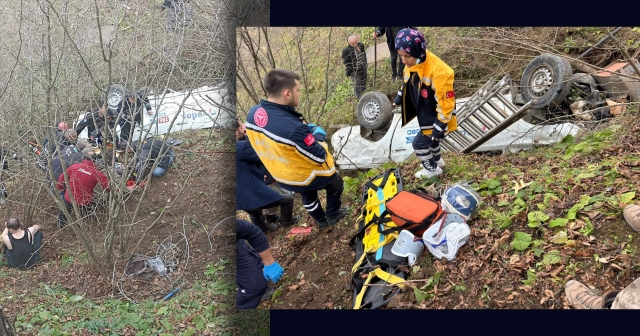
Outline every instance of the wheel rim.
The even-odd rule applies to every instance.
[[[530,77],[529,84],[529,91],[533,96],[538,97],[543,97],[548,93],[551,88],[553,84],[553,70],[545,66],[541,66],[534,71]]]
[[[362,110],[362,114],[364,118],[367,122],[375,122],[380,114],[380,107],[378,103],[374,101],[370,100],[369,100],[364,103]]]

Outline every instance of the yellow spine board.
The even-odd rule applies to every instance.
[[[381,213],[381,206],[389,199],[398,193],[397,180],[394,174],[390,174],[385,185],[382,189],[382,198],[381,200],[377,191],[370,188],[367,191],[367,199],[364,205],[366,216],[364,216],[364,223],[369,223],[375,216],[379,218]],[[359,259],[352,268],[352,274],[356,273],[363,262],[367,254],[374,252],[391,242],[398,237],[398,231],[385,235],[381,241],[378,223],[369,226],[364,236],[363,241],[364,250]],[[388,273],[378,267],[369,273],[361,290],[358,294],[354,305],[354,309],[360,309],[367,287],[374,277],[380,278],[391,285],[397,285],[402,288],[404,288],[403,284],[405,280],[397,276]],[[378,186],[384,178],[382,177],[371,182]],[[384,224],[385,228],[397,226],[392,222],[388,222]],[[356,222],[359,223],[363,219],[363,215],[360,215]],[[355,229],[359,229],[357,224]]]
[[[362,301],[367,287],[373,278],[377,277],[383,280],[391,285],[396,285],[401,288],[404,289],[405,280],[397,276],[388,273],[379,268],[377,268],[368,274],[368,275],[363,286],[363,288],[357,296],[354,305],[354,309],[359,309],[362,305]]]
[[[375,216],[379,218],[381,211],[381,206],[389,199],[398,193],[396,176],[394,174],[390,174],[385,185],[382,189],[383,199],[380,199],[377,191],[370,188],[367,191],[367,200],[364,205],[366,214],[364,223],[369,223]],[[367,228],[367,232],[363,239],[364,251],[368,253],[373,252],[397,238],[398,234],[397,232],[386,235],[382,241],[380,240],[379,225],[373,224]],[[381,184],[382,177],[371,182],[376,185]],[[396,226],[393,222],[389,222],[384,225],[390,227]]]

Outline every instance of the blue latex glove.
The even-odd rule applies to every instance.
[[[316,126],[314,130],[312,132],[313,135],[317,134],[321,134],[325,136],[327,135],[325,130],[319,126]]]
[[[280,279],[284,272],[283,268],[276,262],[274,262],[274,263],[268,266],[264,266],[263,270],[263,274],[268,282],[270,280],[276,283]]]
[[[325,137],[326,135],[326,131],[322,128],[316,124],[307,124],[308,127],[310,132],[315,135],[316,133],[323,134]]]

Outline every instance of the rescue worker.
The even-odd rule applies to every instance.
[[[66,146],[73,145],[77,138],[77,132],[73,129],[70,128],[67,122],[59,122],[55,131],[55,134],[50,134],[46,136],[44,142],[43,140],[42,147],[52,156],[56,151],[56,143],[60,148]]]
[[[85,114],[84,118],[76,125],[75,130],[78,135],[87,127],[87,133],[90,137],[94,132],[94,131],[102,129],[105,124],[105,115],[107,115],[108,106],[105,102],[101,101],[98,106],[98,108],[91,112]]]
[[[161,10],[168,9],[166,21],[166,30],[171,33],[174,33],[178,27],[186,27],[190,24],[192,19],[194,15],[194,9],[191,4],[189,0],[165,0],[161,6]]]
[[[95,186],[99,184],[107,191],[109,191],[108,180],[104,173],[97,169],[93,161],[94,153],[93,148],[87,147],[82,150],[84,157],[82,162],[71,165],[66,172],[69,183],[67,187],[65,184],[65,174],[61,174],[57,182],[57,188],[60,190],[65,190],[63,199],[66,209],[69,213],[73,213],[73,203],[77,204],[81,211],[83,211],[90,206],[93,200],[94,190]],[[58,217],[58,227],[61,228],[66,225],[67,219],[63,211],[61,210]]]
[[[163,175],[170,166],[174,159],[175,155],[172,146],[164,141],[151,138],[145,139],[140,145],[138,141],[131,142],[127,147],[127,150],[131,153],[135,153],[136,164],[135,168],[136,172],[136,183],[139,184],[143,181],[157,160],[159,161],[158,166],[151,171],[153,176],[159,177]]]
[[[415,153],[423,168],[414,175],[417,177],[433,177],[441,174],[445,163],[441,156],[440,140],[444,138],[446,132],[451,132],[458,128],[455,113],[455,100],[453,87],[454,81],[454,72],[445,62],[426,49],[426,40],[423,34],[416,30],[408,28],[399,31],[395,41],[395,46],[402,61],[405,65],[403,77],[404,79],[402,87],[394,101],[393,106],[402,106],[402,126],[408,124],[412,119],[417,117],[421,132],[417,133],[412,143]]]
[[[259,104],[251,108],[248,114],[246,125],[246,134],[264,166],[280,184],[283,188],[300,194],[305,208],[320,228],[333,226],[347,214],[347,208],[341,208],[341,195],[344,187],[343,182],[336,170],[333,158],[328,149],[326,142],[326,132],[320,127],[314,124],[307,124],[302,114],[295,110],[300,96],[300,77],[291,70],[273,69],[264,76],[264,86],[267,93],[267,99],[261,99]],[[325,214],[317,195],[320,189],[326,190],[327,198],[327,210]]]
[[[275,260],[271,252],[267,238],[256,226],[249,222],[241,219],[236,219],[236,282],[237,286],[236,299],[236,309],[255,309],[263,299],[267,299],[273,294],[274,290],[267,281],[273,281],[274,284],[277,283],[284,273],[283,268]]]
[[[10,153],[1,147],[0,148],[0,160],[1,164],[0,173],[0,202],[4,202],[4,201],[8,196],[4,180],[4,172],[9,170],[9,168],[7,160],[7,157]],[[14,153],[12,157],[15,159],[19,159],[18,158],[17,154]]]
[[[119,139],[121,143],[126,144],[131,137],[136,126],[142,123],[142,115],[140,111],[144,105],[148,115],[152,114],[150,103],[147,97],[139,97],[136,93],[128,91],[125,96],[125,99],[121,100],[117,108],[118,113],[121,113],[121,117],[119,122],[120,126],[120,132]]]
[[[271,220],[269,224],[266,224],[262,215],[262,210],[267,208],[280,207],[281,211],[280,223],[286,226],[290,226],[296,223],[300,217],[298,216],[293,217],[293,209],[294,199],[292,195],[282,195],[267,186],[263,178],[263,172],[259,169],[262,165],[260,159],[249,142],[245,140],[244,133],[244,125],[238,121],[238,126],[236,130],[236,209],[246,211],[249,215],[253,224],[257,226],[264,232],[276,230],[278,226],[278,219],[276,214],[276,221]]]
[[[51,163],[52,175],[47,174],[47,178],[57,182],[60,176],[63,172],[65,168],[71,167],[73,164],[82,162],[84,160],[84,156],[81,151],[89,146],[85,140],[79,140],[76,145],[62,147],[60,151],[54,155]],[[64,167],[62,166],[64,161]]]

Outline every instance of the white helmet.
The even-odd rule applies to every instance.
[[[421,238],[414,236],[411,232],[406,230],[402,230],[399,234],[397,239],[392,247],[391,252],[396,255],[402,257],[408,257],[408,262],[410,266],[414,265],[417,261],[418,256],[420,256],[424,249],[424,244]]]
[[[466,183],[457,183],[446,189],[442,196],[441,201],[443,209],[448,212],[453,214],[457,214],[461,216],[466,220],[470,218],[472,214],[482,202],[482,199],[476,191]]]

